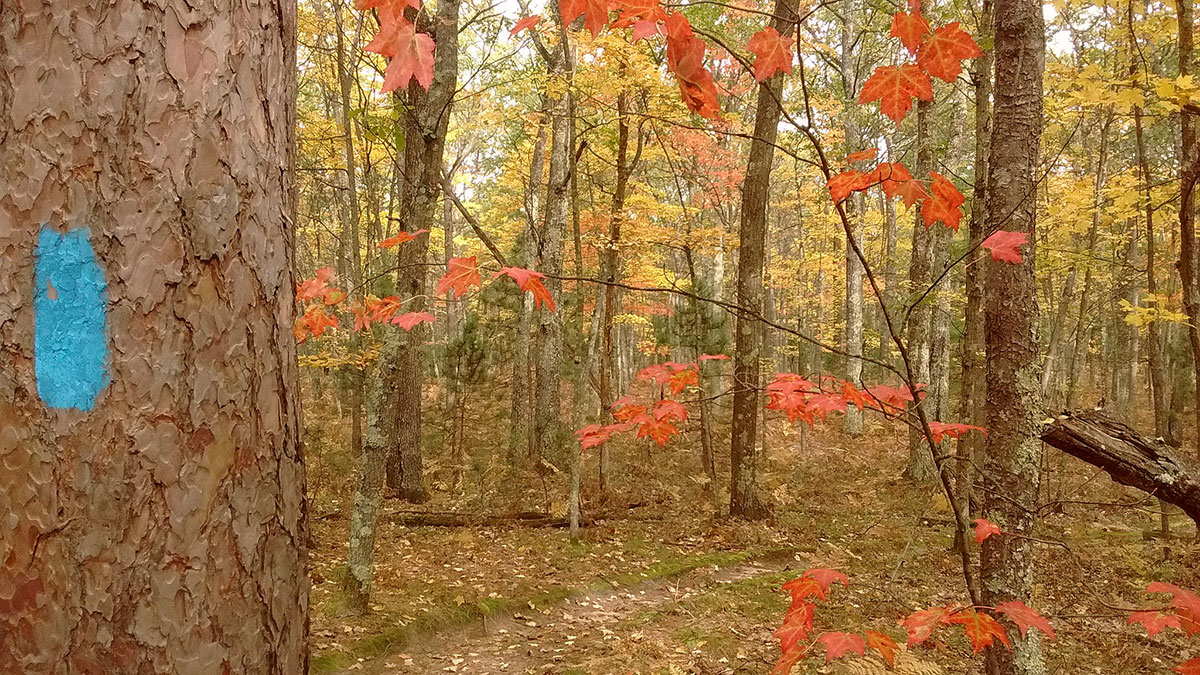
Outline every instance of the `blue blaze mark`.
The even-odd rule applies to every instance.
[[[106,283],[89,240],[89,230],[83,227],[62,233],[44,225],[40,233],[36,253],[35,290],[35,371],[39,396],[48,407],[91,410],[99,393],[109,380],[107,368],[106,311],[107,302]]]

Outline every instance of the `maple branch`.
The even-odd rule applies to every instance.
[[[496,261],[503,267],[507,267],[506,259],[477,220],[462,203],[452,189],[449,174],[444,174],[442,185],[443,192],[446,198],[451,200],[455,207],[468,223],[479,238],[489,250]]]

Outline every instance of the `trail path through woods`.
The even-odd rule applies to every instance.
[[[694,569],[674,577],[656,579],[629,586],[578,593],[553,606],[500,615],[464,630],[431,635],[418,648],[360,664],[344,671],[374,674],[399,673],[552,673],[563,672],[596,673],[619,671],[619,663],[637,652],[662,650],[669,640],[651,627],[628,625],[633,617],[665,609],[718,586],[783,571],[795,565],[790,551],[780,551],[752,561],[720,567],[712,566]],[[717,669],[703,672],[733,672],[734,665],[713,664]],[[758,672],[771,666],[761,662],[746,672]]]

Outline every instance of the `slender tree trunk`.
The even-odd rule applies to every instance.
[[[847,235],[845,246],[845,314],[843,349],[848,355],[845,361],[845,378],[855,386],[862,387],[863,321],[863,269],[854,251],[854,240]],[[853,97],[857,81],[855,69],[856,7],[854,0],[844,0],[841,25],[840,67],[844,98],[843,109],[843,128],[848,153],[860,150],[861,136],[854,112],[857,107]],[[863,432],[863,414],[857,407],[848,406],[844,416],[843,431],[854,437]],[[846,203],[847,216],[857,232],[865,211],[863,193],[855,193]]]
[[[360,233],[361,216],[358,201],[357,163],[350,107],[351,76],[347,67],[342,3],[338,1],[334,6],[336,33],[336,68],[339,85],[340,107],[340,120],[343,131],[343,151],[346,179],[347,229],[343,237],[349,256],[351,274],[348,285],[354,290],[353,297],[361,302],[363,295],[362,284],[363,274]],[[351,419],[351,437],[350,448],[354,456],[361,456],[363,431],[364,378],[362,370],[355,365],[344,366],[349,376]],[[353,350],[358,348],[357,333],[351,337]]]
[[[1034,573],[1034,547],[1028,537],[1034,533],[1037,484],[1041,462],[1040,421],[1044,415],[1041,408],[1037,334],[1038,310],[1035,270],[1036,214],[1036,181],[1039,173],[1045,39],[1041,2],[1034,0],[995,0],[995,108],[988,173],[988,229],[1027,232],[1029,243],[1022,247],[1023,262],[1016,264],[986,260],[987,429],[986,458],[981,478],[984,486],[984,516],[1013,536],[991,537],[983,543],[980,561],[984,601],[991,606],[1006,600],[1029,601]],[[1038,635],[1031,631],[1024,639],[1013,633],[1012,651],[990,647],[987,662],[989,675],[1041,675],[1046,673]]]
[[[537,246],[539,270],[547,275],[545,284],[556,305],[561,306],[564,237],[568,220],[571,156],[571,122],[568,106],[568,95],[564,92],[548,103],[551,128],[546,207]],[[534,420],[534,439],[537,456],[553,463],[561,463],[566,458],[561,419],[561,368],[563,349],[563,324],[561,312],[553,312],[543,307],[538,313],[538,332],[537,355],[535,359],[536,405]],[[560,42],[548,67],[552,79],[564,83],[569,82],[572,69],[569,35],[558,16]]]
[[[1077,267],[1072,267],[1065,280],[1050,331],[1046,357],[1043,363],[1040,387],[1043,399],[1048,399],[1051,395],[1051,387],[1055,377],[1062,347],[1065,341],[1063,336],[1066,323],[1066,318],[1070,310],[1076,291],[1078,272]]]
[[[758,85],[754,133],[742,188],[736,304],[745,310],[737,314],[735,326],[734,383],[731,449],[730,516],[761,520],[770,515],[770,507],[757,484],[757,449],[761,375],[759,361],[762,325],[759,320],[763,307],[763,275],[770,179],[777,128],[781,113],[778,103],[782,95],[782,75],[778,74]],[[787,0],[776,0],[772,24],[780,34],[789,35],[795,22],[795,5]]]
[[[384,478],[406,500],[420,502],[427,500],[421,466],[421,401],[422,369],[421,347],[426,329],[418,326],[402,336],[395,328],[386,331],[368,393],[368,424],[363,453],[363,465],[351,515],[348,573],[344,587],[349,607],[361,613],[367,610],[371,590],[376,527]],[[435,42],[435,65],[433,81],[427,92],[415,84],[410,86],[405,141],[404,176],[401,183],[401,221],[408,233],[432,227],[437,201],[443,190],[443,153],[451,106],[457,83],[458,22],[459,0],[446,0],[437,6],[436,25],[431,28]],[[406,301],[407,311],[419,311],[425,304],[425,271],[422,264],[427,254],[428,234],[400,247],[397,294]]]
[[[930,376],[930,299],[926,297],[910,307],[907,330],[908,346],[914,377],[918,383],[928,384]],[[915,300],[920,297],[931,281],[930,236],[922,221],[921,208],[919,203],[914,216],[909,277],[910,294]],[[935,468],[923,435],[918,428],[909,427],[909,459],[903,476],[914,482],[925,483],[932,481],[935,475]],[[932,168],[932,153],[929,136],[929,128],[932,103],[921,101],[917,107],[917,151],[916,174],[926,176]],[[910,402],[910,409],[923,403]]]
[[[285,675],[306,672],[308,592],[305,469],[300,446],[293,267],[296,4],[270,1],[237,6],[203,0],[166,0],[114,9],[106,4],[4,3],[0,8],[0,341],[0,669],[4,673],[235,673]]]
[[[1078,401],[1091,344],[1090,308],[1094,277],[1090,267],[1085,271],[1083,288],[1079,301],[1079,312],[1075,323],[1074,338],[1074,347],[1070,355],[1068,371],[1069,379],[1067,388],[1066,405],[1067,409],[1074,409]],[[1111,126],[1112,116],[1107,114],[1102,123],[1094,185],[1093,202],[1093,217],[1088,236],[1088,250],[1094,250],[1098,241],[1100,218],[1103,202],[1103,193],[1107,180],[1108,145],[1109,141],[1108,133]]]
[[[616,178],[611,205],[609,238],[602,260],[604,278],[608,283],[605,288],[603,305],[601,363],[599,382],[601,405],[605,415],[609,415],[615,398],[612,384],[613,374],[613,318],[619,310],[617,303],[617,289],[615,285],[619,280],[619,259],[618,254],[629,174],[628,168],[629,126],[629,109],[628,92],[622,91],[617,97],[618,131],[616,165]],[[600,459],[599,488],[602,494],[607,491],[610,472],[610,452],[607,444],[601,446]]]
[[[512,401],[508,450],[508,465],[510,469],[515,468],[519,462],[530,455],[530,394],[531,372],[530,364],[533,300],[530,294],[523,293],[516,329],[514,356],[512,366]],[[525,196],[525,227],[521,238],[520,251],[521,265],[528,270],[535,266],[534,233],[538,228],[543,187],[543,177],[547,139],[546,124],[540,123],[538,129],[532,153],[529,184]]]
[[[1143,116],[1141,108],[1135,106],[1133,111],[1139,176],[1145,212],[1146,242],[1147,292],[1157,305],[1165,298],[1158,296],[1156,265],[1156,236],[1154,226],[1154,209],[1150,188],[1153,180],[1146,155],[1143,133]],[[1167,387],[1164,360],[1164,345],[1159,322],[1153,321],[1147,325],[1148,344],[1147,348],[1155,429],[1155,436],[1167,439],[1170,435],[1167,422],[1168,414]],[[1132,34],[1131,24],[1131,39],[1136,39]]]
[[[979,247],[984,237],[987,215],[988,158],[991,134],[992,52],[988,50],[973,62],[975,137],[975,171],[971,203],[968,239],[969,252],[965,261],[965,293],[966,297],[962,354],[962,379],[959,418],[962,422],[983,427],[986,423],[986,370],[984,332],[984,251]],[[978,434],[963,434],[957,445],[956,483],[964,513],[976,513],[975,476],[983,443]],[[977,39],[988,42],[992,33],[992,0],[982,0]]]

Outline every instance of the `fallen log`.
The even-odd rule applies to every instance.
[[[1137,488],[1181,509],[1200,526],[1200,463],[1160,440],[1141,435],[1127,425],[1096,411],[1057,414],[1044,429],[1041,438],[1045,443],[1107,472],[1114,481],[1126,486]]]

